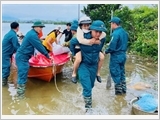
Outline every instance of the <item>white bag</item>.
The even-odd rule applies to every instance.
[[[57,55],[70,52],[70,49],[68,47],[64,47],[55,43],[52,44],[53,47],[53,51],[54,55]]]

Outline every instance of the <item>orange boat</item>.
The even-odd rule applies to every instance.
[[[54,60],[52,61],[48,59],[43,55],[39,53],[35,56],[32,56],[30,60],[29,59],[30,68],[28,72],[28,78],[34,78],[42,80],[49,82],[50,82],[50,81],[53,77],[54,75],[62,72],[63,67],[70,59],[70,57],[68,53],[66,53],[58,55],[50,54],[50,57]]]
[[[61,73],[63,68],[64,64],[55,66],[41,67],[36,67],[30,66],[29,72],[28,73],[28,77],[31,78],[35,78],[49,82],[50,82],[50,81],[53,77],[55,74]]]

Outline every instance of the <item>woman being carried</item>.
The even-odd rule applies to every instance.
[[[106,36],[105,32],[102,32],[102,33],[98,40],[97,40],[94,38],[88,39],[84,38],[84,33],[88,33],[90,32],[89,28],[91,23],[92,22],[90,18],[86,16],[82,17],[81,17],[79,21],[79,26],[77,30],[77,39],[80,44],[88,45],[92,46],[94,44],[100,44],[101,42],[100,40]],[[72,81],[73,83],[77,83],[76,75],[77,71],[78,68],[82,58],[81,53],[81,51],[80,51],[76,53],[75,56],[75,60],[73,70],[72,77]],[[99,54],[99,56],[98,69],[96,77],[98,82],[100,82],[101,84],[100,70],[102,66],[104,59],[104,55],[101,51]]]

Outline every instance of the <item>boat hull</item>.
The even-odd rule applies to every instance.
[[[70,59],[70,57],[68,53],[66,53],[58,55],[55,56],[54,54],[50,54],[50,57],[53,58],[54,62],[55,65],[53,67],[53,61],[51,59],[49,60],[43,55],[39,53],[37,53],[36,56],[32,56],[29,60],[29,63],[30,67],[28,72],[28,76],[26,77],[30,78],[34,78],[45,81],[50,82],[50,81],[53,77],[55,75],[62,72],[63,67]],[[11,60],[14,67],[17,69],[16,63],[15,60],[15,53],[12,57],[12,60]]]
[[[55,66],[41,67],[36,67],[30,66],[30,68],[28,72],[28,78],[34,78],[49,82],[50,82],[54,75],[62,72],[62,71],[64,64]]]

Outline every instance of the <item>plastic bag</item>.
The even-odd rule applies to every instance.
[[[70,58],[69,54],[65,53],[67,54],[55,55],[52,53],[48,54],[51,56],[49,57],[53,59],[52,60],[47,58],[42,54],[41,53],[37,53],[36,55],[31,57],[29,60],[29,61],[30,66],[42,66],[40,67],[45,66],[52,66],[54,63],[56,65],[63,64],[69,61],[70,59]]]
[[[61,54],[70,52],[70,49],[68,47],[64,47],[55,43],[53,43],[53,51],[52,51],[54,55],[60,55]]]

